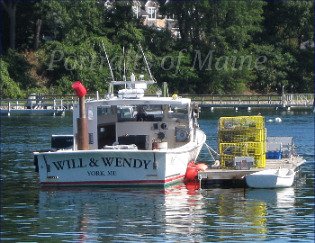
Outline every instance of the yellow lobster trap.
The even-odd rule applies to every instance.
[[[227,167],[231,167],[235,166],[234,159],[241,156],[254,158],[254,167],[264,168],[266,165],[266,141],[267,133],[265,127],[264,117],[260,116],[240,116],[236,117],[221,117],[219,120],[219,130],[218,135],[220,158],[220,163],[223,168]]]

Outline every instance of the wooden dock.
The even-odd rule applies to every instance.
[[[253,108],[264,108],[283,109],[288,110],[297,108],[298,109],[310,109],[314,110],[314,94],[303,93],[305,94],[294,94],[272,95],[216,95],[194,94],[180,94],[180,96],[190,98],[202,108],[208,109],[212,111],[216,109],[225,108],[229,108],[237,110],[242,109],[250,110]],[[76,96],[72,95],[33,95],[26,99],[0,99],[0,108],[4,114],[6,109],[8,111],[15,109],[15,110],[24,109],[31,104],[35,106],[48,107],[55,109],[71,110],[73,106],[78,100]],[[95,99],[99,96],[96,94],[88,94],[86,99]]]
[[[219,108],[231,108],[236,110],[241,109],[245,109],[250,110],[253,108],[265,108],[282,109],[289,110],[293,109],[298,108],[314,109],[314,94],[308,94],[294,94],[272,95],[206,95],[200,94],[196,95],[188,94],[181,96],[190,98],[200,106],[200,107],[209,109],[212,111]]]
[[[63,100],[51,99],[37,99],[30,99],[8,100],[0,100],[0,116],[22,116],[26,115],[37,116],[63,116],[65,113],[66,107],[63,102]]]
[[[271,169],[286,168],[296,170],[306,161],[301,157],[297,156],[289,159],[280,159],[276,160],[266,159],[266,168],[254,168],[242,170],[232,169],[219,169],[211,168],[207,170],[198,172],[198,179],[200,179],[201,187],[211,187],[220,185],[222,187],[246,187],[245,176],[253,173],[267,169]]]

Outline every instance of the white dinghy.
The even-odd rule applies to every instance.
[[[293,184],[295,175],[295,171],[292,169],[284,168],[280,168],[278,169],[270,169],[264,170],[248,175],[245,177],[246,183],[248,187],[255,188],[278,188],[291,187]]]

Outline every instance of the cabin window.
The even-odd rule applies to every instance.
[[[94,114],[92,109],[88,109],[88,120],[93,120],[94,118]]]
[[[169,118],[175,118],[183,120],[188,120],[188,106],[186,105],[179,106],[181,105],[177,106],[170,106],[169,112],[168,114]]]
[[[137,121],[161,121],[163,117],[163,109],[161,105],[138,105],[136,108],[136,114],[135,116]]]
[[[117,119],[119,122],[130,121],[161,121],[163,117],[163,110],[161,105],[138,105],[134,106],[123,106],[117,107]]]
[[[135,121],[135,107],[133,106],[118,106],[117,109],[117,118],[118,122],[127,121]]]
[[[111,107],[109,106],[101,106],[97,107],[97,112],[98,116],[107,115],[112,115],[113,113],[113,111]]]

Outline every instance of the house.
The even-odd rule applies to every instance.
[[[154,0],[140,1],[142,0],[133,0],[132,3],[132,10],[136,18],[140,19],[143,25],[158,29],[159,30],[166,29],[170,31],[175,38],[180,38],[180,34],[179,29],[177,26],[177,21],[173,18],[169,16],[165,16],[163,15],[159,12],[160,6],[159,2]],[[116,0],[108,0],[104,2],[104,6],[108,9],[112,8],[115,1]],[[166,0],[164,4],[167,4],[168,0]]]

